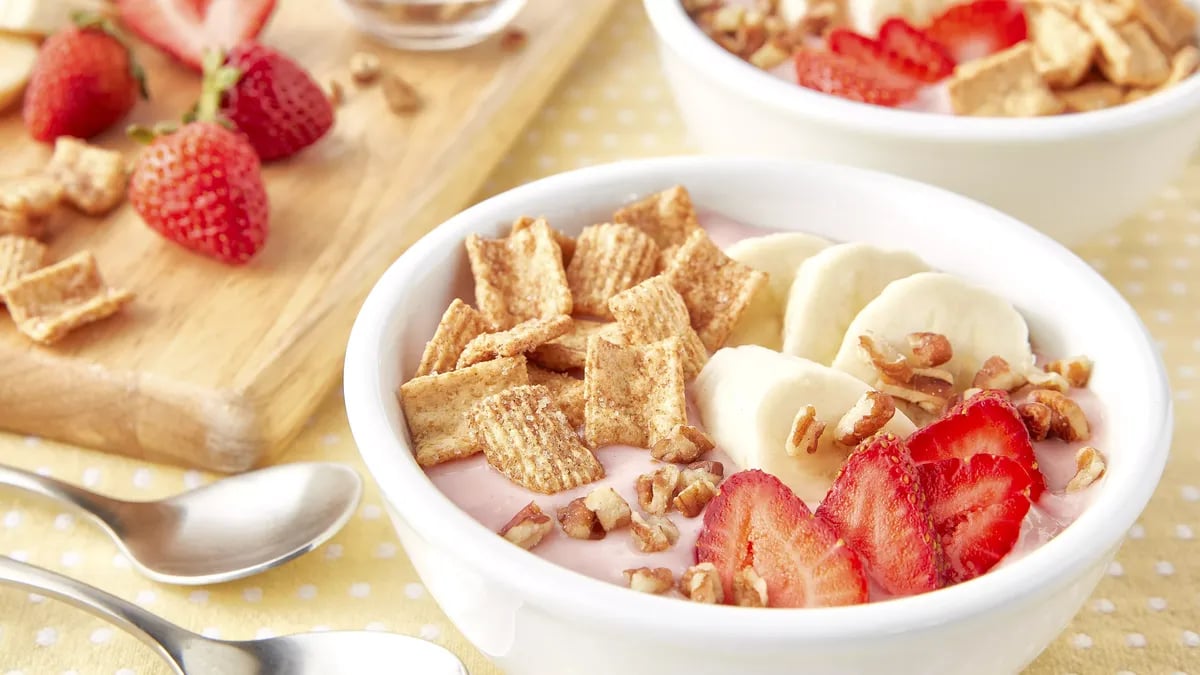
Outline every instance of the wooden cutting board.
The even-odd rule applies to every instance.
[[[55,261],[81,249],[92,249],[109,284],[135,291],[137,298],[121,315],[77,331],[52,348],[31,346],[6,318],[0,317],[0,428],[132,456],[225,472],[243,471],[264,462],[289,441],[339,378],[346,338],[362,298],[383,270],[413,241],[466,204],[597,28],[615,0],[574,0],[567,11],[559,0],[531,0],[515,24],[529,35],[521,50],[503,51],[497,39],[462,51],[442,53],[394,52],[354,32],[329,0],[282,0],[262,40],[294,56],[323,82],[337,75],[348,94],[332,134],[297,157],[264,168],[273,213],[267,248],[246,268],[231,268],[189,253],[151,233],[127,205],[105,219],[91,219],[63,209],[54,222],[50,254]],[[145,122],[177,118],[194,99],[199,79],[146,47],[137,51],[149,74],[153,102],[139,104],[130,121]],[[426,107],[413,117],[397,117],[388,110],[378,87],[357,89],[345,74],[351,54],[370,50],[421,92]],[[18,112],[0,114],[0,176],[43,167],[50,150],[26,137]],[[137,148],[116,129],[96,142],[126,150],[131,159]]]

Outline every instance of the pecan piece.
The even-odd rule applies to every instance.
[[[373,53],[365,52],[356,52],[351,57],[349,63],[349,69],[351,77],[358,85],[366,85],[375,81],[379,76],[381,72],[381,63],[379,57]]]
[[[1065,377],[1055,372],[1046,372],[1034,369],[1028,372],[1026,376],[1029,384],[1034,390],[1050,390],[1065,394],[1070,390],[1070,384]]]
[[[1093,362],[1085,356],[1077,356],[1069,358],[1051,361],[1045,365],[1044,370],[1061,375],[1071,387],[1079,388],[1086,387],[1090,378],[1093,367]]]
[[[953,349],[948,339],[943,334],[928,332],[916,332],[908,334],[907,339],[913,358],[913,364],[922,368],[933,368],[943,365],[953,358]]]
[[[701,513],[707,504],[716,494],[716,487],[709,481],[702,479],[690,484],[678,493],[673,500],[674,507],[683,515],[688,518],[696,517]]]
[[[631,515],[631,510],[626,500],[611,487],[603,487],[592,490],[584,499],[584,505],[590,510],[594,512],[602,528],[607,532],[629,524]]]
[[[1088,421],[1081,408],[1076,402],[1059,392],[1051,390],[1038,389],[1030,392],[1029,399],[1034,402],[1043,404],[1051,410],[1051,424],[1050,429],[1053,434],[1061,439],[1069,442],[1086,441],[1090,435],[1090,429]]]
[[[894,401],[889,394],[869,389],[838,422],[834,431],[836,441],[844,445],[854,446],[881,430],[893,417],[896,409]]]
[[[656,594],[662,594],[670,590],[675,584],[674,576],[670,569],[661,567],[655,568],[642,567],[634,569],[627,569],[622,572],[630,589],[641,592]]]
[[[1091,446],[1084,446],[1076,452],[1076,463],[1077,471],[1066,487],[1068,493],[1080,491],[1090,486],[1102,477],[1106,470],[1106,463],[1101,453]]]
[[[497,533],[508,541],[528,550],[536,546],[553,527],[550,517],[544,513],[536,503],[532,501],[515,514]]]
[[[654,472],[643,474],[638,477],[636,483],[636,490],[639,506],[649,514],[661,515],[667,511],[678,488],[681,475],[680,469],[673,464],[665,464]]]
[[[1052,422],[1052,410],[1043,403],[1035,402],[1026,402],[1016,407],[1032,441],[1041,441],[1046,439],[1049,433]]]
[[[939,414],[945,410],[951,397],[944,382],[927,378],[920,378],[909,385],[880,380],[875,383],[875,389],[892,397],[915,405],[925,412]]]
[[[879,337],[868,333],[859,336],[858,341],[861,350],[881,376],[898,383],[908,383],[913,377],[912,367],[905,356],[891,344]]]
[[[675,544],[679,537],[679,531],[676,525],[668,518],[664,516],[649,515],[644,517],[639,513],[633,512],[631,518],[631,533],[635,544],[640,551],[648,553],[665,551]]]
[[[723,466],[720,462],[709,460],[707,461],[701,461],[690,464],[681,472],[680,485],[686,487],[697,481],[706,480],[715,486],[719,485],[723,477]]]
[[[561,527],[568,536],[576,539],[591,540],[596,540],[605,538],[606,531],[599,520],[596,513],[587,507],[584,498],[576,498],[563,507],[558,509],[557,516]]]
[[[972,387],[989,390],[1001,390],[1010,392],[1026,384],[1026,377],[1020,373],[1013,371],[1009,363],[1000,356],[991,356],[981,365],[972,382]]]
[[[686,425],[676,425],[668,435],[658,441],[651,449],[651,454],[654,458],[665,462],[682,463],[689,463],[697,460],[716,446],[710,436],[695,427]]]
[[[713,563],[705,562],[690,566],[679,579],[679,590],[686,597],[695,602],[710,604],[717,604],[722,602],[724,598],[724,593],[718,571]]]
[[[801,456],[805,454],[812,454],[817,451],[820,438],[826,427],[825,423],[817,419],[814,406],[808,404],[799,410],[794,420],[785,447],[787,454],[791,456]]]
[[[768,606],[767,584],[751,565],[747,565],[733,575],[733,598],[736,605],[744,607],[764,607]]]

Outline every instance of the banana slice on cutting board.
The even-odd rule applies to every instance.
[[[797,268],[804,260],[831,245],[830,241],[812,235],[797,233],[777,233],[737,241],[724,251],[730,258],[768,274],[768,282],[755,296],[734,328],[726,344],[730,346],[755,344],[778,350],[782,343],[783,315],[788,292]]]
[[[38,44],[31,38],[22,36],[0,35],[0,113],[19,102],[29,78],[38,53]]]
[[[713,355],[699,375],[694,386],[695,398],[703,425],[719,447],[742,469],[759,468],[775,475],[806,501],[813,503],[823,498],[851,449],[833,441],[833,431],[838,421],[869,388],[854,377],[814,362],[751,345],[722,349]],[[805,405],[812,405],[826,428],[815,453],[790,456],[785,448],[795,416]],[[884,429],[904,437],[914,431],[914,425],[898,410]]]
[[[70,23],[72,13],[81,10],[100,13],[104,8],[103,3],[93,0],[0,0],[0,31],[41,36],[47,36],[59,30]]]
[[[1028,327],[1024,319],[1006,299],[950,274],[925,271],[891,283],[854,318],[847,330],[832,367],[872,384],[876,378],[875,370],[860,349],[858,337],[870,332],[903,350],[907,348],[907,335],[914,332],[932,332],[944,335],[950,341],[954,357],[942,367],[954,376],[955,391],[960,392],[969,387],[982,362],[992,356],[1001,356],[1018,372],[1026,372],[1032,367],[1034,359],[1029,341]]]
[[[807,259],[798,268],[788,294],[783,326],[783,352],[828,365],[834,360],[847,329],[857,314],[893,281],[931,269],[921,259],[909,252],[883,250],[863,243],[848,243],[827,248]]]

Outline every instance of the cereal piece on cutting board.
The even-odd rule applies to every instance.
[[[467,345],[478,336],[491,330],[491,326],[479,311],[471,307],[460,299],[455,298],[444,313],[440,320],[434,335],[426,345],[415,375],[416,377],[454,370],[460,356]]]
[[[483,362],[469,367],[449,372],[412,378],[400,387],[399,395],[415,450],[416,460],[421,466],[426,467],[476,454],[483,448],[476,444],[468,428],[468,413],[479,400],[512,387],[529,384],[524,356],[517,356]]]
[[[553,494],[604,478],[604,469],[589,449],[582,444],[563,412],[556,406],[548,389],[539,385],[522,385],[488,396],[471,409],[469,426],[476,443],[483,448],[489,464],[512,481],[535,492]]]
[[[1095,56],[1097,44],[1095,38],[1087,30],[1068,15],[1052,7],[1040,7],[1035,5],[1028,8],[1029,28],[1034,48],[1034,64],[1046,83],[1054,87],[1068,88],[1077,85],[1084,77],[1091,67]]]
[[[616,342],[620,340],[620,333],[616,323],[573,318],[570,330],[562,336],[549,341],[533,350],[529,356],[531,361],[549,370],[564,371],[583,368],[585,364],[588,339],[593,335],[600,335],[611,341]]]
[[[22,276],[6,286],[0,291],[19,330],[33,340],[42,344],[51,344],[61,339],[74,329],[111,316],[134,298],[133,293],[107,287],[101,276],[94,257],[89,251],[83,251],[55,264]]]
[[[43,267],[47,251],[45,245],[32,238],[13,235],[0,235],[0,289],[4,288],[18,279]],[[4,298],[0,297],[0,303]]]
[[[545,220],[540,219],[529,225],[515,230],[505,239],[489,240],[472,233],[466,240],[466,247],[475,283],[476,300],[480,310],[498,330],[506,330],[523,321],[536,318],[548,318],[572,312],[572,300],[562,261],[562,252]]]
[[[561,336],[570,330],[573,320],[564,314],[550,318],[536,318],[525,321],[505,331],[481,334],[468,343],[459,357],[456,367],[460,368],[484,361],[527,353],[551,340]]]
[[[959,115],[1025,117],[1056,114],[1062,111],[1063,104],[1046,85],[1034,64],[1033,49],[1027,41],[1005,50],[958,66],[948,85],[948,91],[953,109]]]
[[[684,377],[680,341],[674,337],[648,345],[626,346],[614,344],[600,337],[591,337],[589,344],[585,374],[585,438],[592,448],[619,443],[649,449],[662,439],[669,436],[677,425],[687,424]]]
[[[767,274],[736,261],[724,254],[702,229],[692,232],[672,258],[664,274],[683,299],[688,311],[691,324],[708,350],[715,351],[723,345],[737,322],[749,305],[754,295],[767,281]]]
[[[575,313],[611,318],[608,302],[613,296],[641,282],[654,274],[659,262],[659,248],[648,234],[633,226],[609,223],[589,226],[579,236],[575,253],[566,271],[567,280],[572,294]]]
[[[82,140],[64,136],[57,139],[53,155],[46,169],[47,173],[62,185],[65,200],[83,213],[95,216],[106,214],[124,201],[128,174],[123,156],[118,152],[90,145]]]
[[[614,222],[631,225],[640,229],[650,235],[659,247],[665,251],[671,247],[680,245],[695,231],[700,229],[698,219],[688,191],[683,187],[677,185],[620,208],[613,215]]]
[[[682,297],[664,276],[655,276],[613,297],[609,302],[609,306],[616,319],[625,343],[632,345],[649,344],[673,337],[680,338],[685,379],[691,381],[699,372],[708,359],[708,352],[700,338],[691,325],[687,308]]]
[[[1154,41],[1144,25],[1135,21],[1115,25],[1106,20],[1093,0],[1084,0],[1080,10],[1079,20],[1094,36],[1098,44],[1097,64],[1102,72],[1112,83],[1138,87],[1155,87],[1164,82],[1170,74],[1170,65],[1166,56]]]

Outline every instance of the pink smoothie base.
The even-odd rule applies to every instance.
[[[437,488],[467,513],[490,529],[499,530],[512,516],[532,500],[553,517],[557,509],[599,487],[613,487],[635,509],[637,505],[635,483],[638,476],[655,470],[660,464],[651,459],[648,450],[626,446],[599,447],[595,455],[605,469],[606,477],[600,481],[554,495],[537,494],[515,484],[489,466],[483,454],[429,468],[426,473]],[[668,551],[648,554],[637,550],[627,529],[617,530],[601,540],[579,540],[568,537],[556,526],[532,552],[550,561],[593,578],[624,585],[623,570],[641,567],[667,567],[677,575],[694,563],[694,546],[703,522],[703,513],[692,519],[672,510],[667,516],[679,527],[680,538]],[[1073,390],[1071,394],[1087,414],[1092,433],[1088,442],[1070,444],[1055,439],[1035,443],[1035,453],[1048,488],[1026,517],[1018,544],[997,566],[1009,565],[1056,536],[1085,509],[1095,488],[1066,495],[1065,486],[1075,474],[1074,451],[1086,444],[1103,448],[1104,422],[1098,403],[1088,390]],[[742,239],[778,231],[748,227],[710,213],[700,215],[700,221],[718,246],[726,247]],[[740,470],[718,447],[702,459],[722,462],[727,476]],[[889,596],[872,586],[870,601],[886,600]],[[691,424],[704,427],[693,409],[688,410]]]

